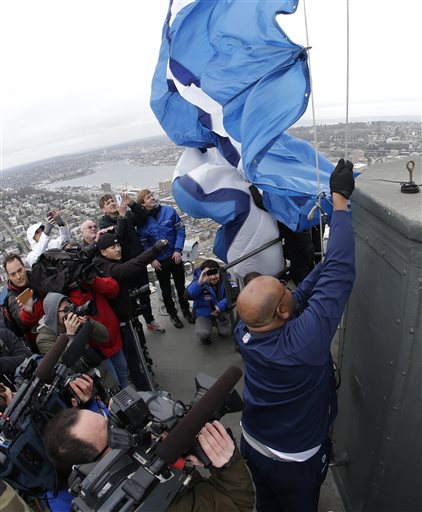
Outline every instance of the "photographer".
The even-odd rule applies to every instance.
[[[183,512],[187,510],[194,512],[208,512],[224,510],[226,512],[245,512],[253,510],[254,500],[254,493],[249,474],[231,438],[220,422],[216,421],[212,424],[207,423],[202,429],[198,437],[200,445],[212,463],[211,477],[207,479],[202,477],[195,471],[188,487],[184,493],[178,496],[167,510],[174,512]],[[108,422],[104,416],[86,410],[70,409],[58,414],[48,423],[44,433],[44,442],[49,456],[58,471],[60,491],[56,499],[49,500],[49,504],[53,512],[71,510],[72,496],[66,491],[68,478],[74,465],[97,461],[108,452]],[[190,456],[189,460],[195,466],[201,465],[196,457]]]
[[[146,222],[146,215],[145,210],[129,197],[128,193],[122,193],[119,202],[115,202],[118,195],[105,194],[99,200],[99,205],[101,210],[104,214],[99,221],[99,225],[102,230],[114,228],[114,234],[118,236],[121,246],[121,259],[125,262],[136,257],[144,251],[135,230]],[[154,318],[151,305],[149,293],[145,293],[139,297],[142,304],[142,316],[144,316],[148,330],[162,333],[164,331]],[[141,271],[139,271],[136,279],[131,281],[131,288],[139,288],[149,283],[148,276],[146,267]]]
[[[69,383],[69,387],[78,398],[81,405],[88,404],[87,407],[95,412],[101,409],[97,404],[100,401],[95,401],[95,403],[89,404],[93,398],[93,391],[94,387],[93,380],[88,375],[84,374],[77,377]],[[15,393],[7,386],[0,382],[0,418],[6,408],[12,403]],[[77,407],[78,403],[75,398],[71,398],[70,405],[73,407]],[[19,378],[16,379],[17,387],[22,384]],[[34,356],[40,361],[41,361],[40,356]]]
[[[27,238],[31,248],[31,250],[25,258],[30,268],[47,249],[57,248],[61,249],[64,244],[69,241],[71,237],[69,229],[62,218],[59,211],[54,210],[48,213],[47,222],[43,224],[39,222],[30,226],[27,230]],[[58,226],[59,232],[59,237],[50,240],[50,234],[54,226]]]
[[[221,336],[229,336],[231,333],[231,327],[229,317],[227,313],[228,303],[224,282],[221,276],[218,262],[211,259],[204,261],[194,273],[194,279],[187,287],[185,293],[185,298],[189,300],[193,300],[193,310],[196,316],[195,331],[198,338],[206,345],[211,344],[211,334],[214,325]],[[232,300],[237,296],[238,292],[237,286],[234,282],[230,281]]]
[[[87,316],[79,316],[72,312],[67,312],[71,302],[69,298],[59,293],[50,292],[46,296],[44,302],[44,311],[45,315],[41,318],[37,332],[38,333],[36,343],[41,355],[45,355],[54,343],[59,335],[65,333],[71,338],[75,335],[81,325],[89,320]],[[107,330],[104,325],[94,320],[89,319],[93,326],[92,335],[92,343],[97,344],[107,343],[108,338]]]
[[[100,237],[97,244],[100,254],[94,258],[94,264],[102,271],[104,275],[113,277],[119,284],[119,293],[116,298],[110,300],[110,304],[119,320],[120,324],[120,330],[123,340],[128,367],[131,378],[136,387],[140,390],[144,390],[148,389],[144,375],[140,371],[139,359],[134,344],[133,335],[129,325],[135,314],[132,301],[129,295],[130,284],[134,282],[145,270],[148,264],[155,259],[159,252],[165,248],[167,244],[167,240],[160,240],[150,249],[125,262],[122,262],[122,249],[118,238],[114,234],[106,233]],[[143,330],[137,333],[144,338]]]
[[[7,288],[8,292],[4,302],[4,306],[8,325],[19,337],[26,337],[31,350],[35,350],[35,335],[32,330],[38,323],[43,314],[43,295],[33,291],[32,297],[23,304],[18,300],[19,295],[26,290],[31,287],[31,272],[26,269],[20,256],[16,254],[12,254],[5,257],[3,265],[7,275]]]
[[[79,316],[72,312],[67,312],[71,304],[70,298],[58,293],[50,292],[46,296],[44,302],[44,310],[45,314],[40,321],[37,331],[38,333],[36,341],[38,349],[41,355],[45,355],[53,345],[60,334],[67,334],[71,341],[81,326],[89,320],[93,327],[89,343],[95,347],[108,342],[108,333],[106,327],[99,322],[85,316]],[[115,387],[117,383],[112,374],[107,370],[107,366],[102,362],[99,366],[102,379],[102,384],[106,387]]]
[[[78,306],[84,305],[88,300],[95,300],[98,312],[91,317],[105,326],[108,332],[108,342],[101,344],[98,348],[106,358],[105,361],[107,367],[122,387],[128,386],[128,374],[127,365],[122,348],[123,344],[119,327],[119,322],[114,312],[109,303],[109,299],[113,299],[119,294],[119,285],[115,279],[111,277],[97,277],[80,283],[79,287],[69,290],[70,301]]]

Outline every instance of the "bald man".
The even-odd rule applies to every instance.
[[[337,412],[336,392],[330,346],[354,282],[354,238],[350,214],[347,210],[347,201],[354,189],[353,164],[340,160],[331,177],[330,184],[334,208],[326,259],[314,269],[293,293],[275,278],[268,276],[255,277],[241,292],[236,303],[241,320],[235,330],[235,336],[244,361],[245,375],[241,449],[249,467],[256,487],[258,512],[308,512],[317,511],[320,487],[326,476],[331,452],[331,442],[328,436],[329,428]]]

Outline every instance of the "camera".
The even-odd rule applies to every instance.
[[[192,468],[182,465],[180,458],[192,453],[204,461],[202,449],[197,449],[197,434],[206,422],[221,418],[225,413],[241,411],[243,404],[242,399],[233,388],[242,373],[238,368],[230,367],[218,380],[204,374],[198,374],[195,380],[196,391],[189,405],[175,399],[166,391],[152,392],[138,392],[129,386],[113,396],[113,402],[110,409],[111,415],[108,444],[111,449],[99,462],[76,465],[68,481],[70,490],[76,497],[73,502],[73,510],[83,512],[109,510],[120,510],[121,505],[125,503],[125,510],[139,511],[144,510],[166,510],[178,494],[182,492],[191,479]]]
[[[141,297],[147,295],[145,294],[150,295],[150,290],[149,283],[146,284],[141,286],[130,290],[129,295],[130,298],[135,300]]]
[[[79,316],[90,316],[94,315],[98,313],[98,309],[97,308],[94,300],[90,299],[80,306],[78,306],[73,303],[70,304],[64,308],[64,319],[67,319],[69,313],[73,313]]]
[[[20,384],[12,401],[0,419],[0,479],[7,479],[12,483],[13,487],[30,495],[44,494],[48,490],[55,488],[56,474],[51,462],[47,456],[42,439],[42,434],[49,419],[62,410],[70,407],[71,398],[77,398],[68,384],[83,373],[88,374],[94,381],[94,393],[107,403],[110,392],[101,386],[99,374],[96,369],[90,369],[84,358],[84,353],[92,332],[92,323],[86,322],[78,331],[72,342],[68,346],[69,338],[64,334],[59,337],[44,358],[34,355],[24,361],[21,366],[15,382]]]

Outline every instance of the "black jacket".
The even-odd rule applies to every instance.
[[[131,300],[129,297],[129,290],[133,282],[137,280],[141,272],[146,272],[147,265],[155,259],[161,250],[162,245],[159,240],[153,247],[133,258],[125,262],[112,260],[108,259],[101,255],[96,256],[93,261],[96,266],[104,273],[104,276],[111,276],[119,283],[119,295],[114,299],[109,300],[110,304],[117,316],[120,322],[129,321],[133,315],[133,309]]]
[[[24,342],[15,335],[11,330],[5,328],[0,330],[0,380],[2,380],[3,373],[5,375],[13,382],[15,371],[16,369],[26,358],[31,356],[31,352]]]
[[[138,255],[142,252],[142,247],[137,233],[135,228],[142,226],[147,220],[146,210],[135,202],[129,205],[131,210],[126,213],[125,217],[112,217],[106,214],[107,215],[102,216],[99,222],[99,228],[103,229],[111,226],[115,227],[116,232],[119,238],[122,249],[122,260],[126,261]]]

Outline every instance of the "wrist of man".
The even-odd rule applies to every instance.
[[[228,461],[222,466],[217,468],[218,467],[213,467],[214,471],[220,472],[224,471],[229,468],[239,459],[240,455],[236,444],[232,455]]]

